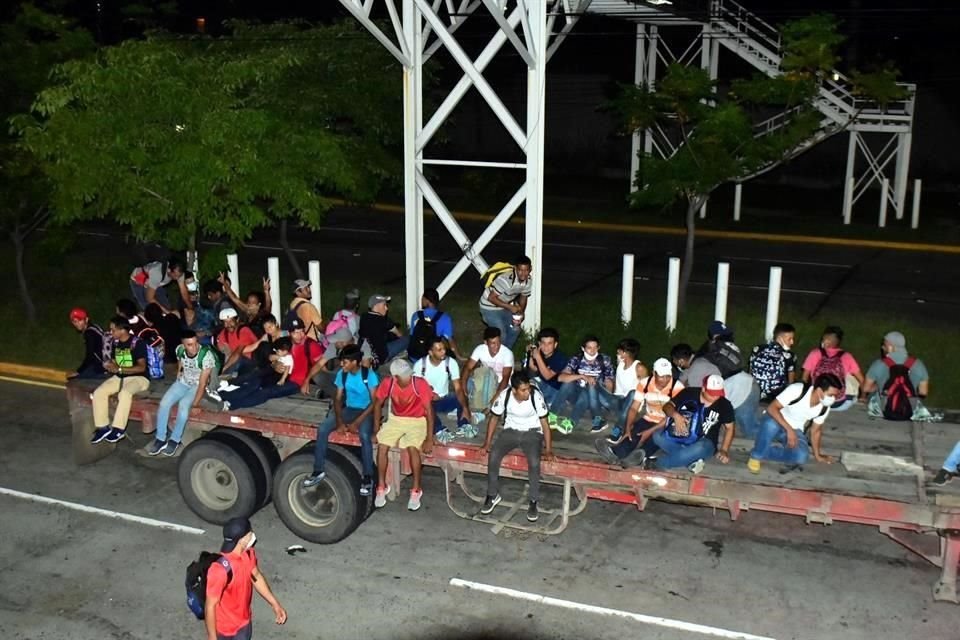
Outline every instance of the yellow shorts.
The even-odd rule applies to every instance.
[[[414,418],[391,416],[381,427],[377,435],[377,441],[379,445],[404,448],[414,447],[419,451],[427,436],[427,421],[425,417]]]

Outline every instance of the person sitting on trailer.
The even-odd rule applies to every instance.
[[[923,406],[923,401],[929,392],[929,373],[923,361],[909,354],[906,348],[906,338],[901,332],[893,331],[885,334],[882,345],[882,358],[875,360],[868,369],[862,390],[868,399],[868,413],[873,417],[880,417],[890,420],[908,420],[921,421],[930,417],[929,411]]]
[[[460,380],[460,368],[456,358],[449,356],[445,339],[435,335],[429,342],[427,355],[413,363],[413,375],[426,380],[433,390],[432,401],[434,416],[433,432],[441,442],[449,442],[456,435],[443,425],[440,416],[456,409],[458,429],[463,430],[470,425],[468,401]]]
[[[486,411],[497,396],[507,387],[515,365],[514,355],[511,350],[503,345],[500,328],[487,326],[483,333],[483,343],[474,348],[461,373],[461,383],[469,397],[470,409],[476,412]]]
[[[513,373],[510,378],[510,388],[502,390],[493,402],[485,440],[481,452],[488,457],[488,483],[486,499],[481,509],[481,514],[490,514],[501,500],[498,489],[500,465],[507,453],[520,448],[527,460],[529,484],[529,498],[527,521],[536,522],[539,516],[538,506],[540,485],[540,459],[553,460],[552,436],[547,419],[549,411],[542,393],[532,384],[528,374],[522,370]],[[503,427],[494,441],[494,436],[499,421]]]
[[[802,382],[809,384],[822,375],[831,374],[837,377],[842,384],[835,406],[830,409],[835,412],[846,411],[856,403],[864,383],[864,377],[854,356],[841,348],[845,332],[838,326],[828,326],[823,331],[820,344],[808,354],[803,363]]]
[[[528,347],[524,368],[531,377],[531,380],[543,394],[547,402],[551,402],[560,388],[559,374],[566,365],[568,359],[564,353],[559,350],[560,334],[555,328],[545,327],[538,332],[537,343]]]
[[[823,374],[817,378],[813,384],[799,382],[788,386],[768,407],[767,412],[761,420],[748,464],[749,471],[759,474],[762,460],[780,462],[792,467],[805,464],[809,458],[809,443],[812,447],[815,460],[830,464],[834,459],[821,453],[822,427],[830,413],[830,409],[842,394],[843,382],[834,374]]]

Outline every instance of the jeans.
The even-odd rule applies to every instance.
[[[234,634],[229,636],[217,633],[217,640],[252,640],[252,621],[240,629]]]
[[[463,409],[456,393],[451,393],[433,401],[434,421],[433,429],[434,433],[438,433],[444,429],[440,416],[453,410],[457,410],[457,416],[458,424],[464,417]]]
[[[552,386],[549,382],[542,379],[543,378],[536,377],[531,380],[533,381],[541,392],[547,405],[550,406],[557,394],[559,390],[557,387]]]
[[[314,472],[319,473],[324,471],[324,465],[327,454],[329,436],[336,428],[336,416],[332,409],[323,422],[317,426],[317,438],[314,450]],[[361,423],[359,429],[359,436],[361,444],[361,455],[363,474],[368,477],[373,477],[373,446],[372,442],[373,426],[372,411]],[[341,410],[342,423],[347,424],[356,420],[365,410],[346,407]]]
[[[644,432],[654,427],[656,425],[643,419],[638,419],[632,425],[631,430],[633,438],[632,440],[625,438],[617,444],[611,447],[612,451],[619,459],[623,460],[636,450],[639,442],[639,436]],[[652,455],[657,451],[657,446],[652,437],[644,443],[643,448],[647,455]]]
[[[570,402],[573,408],[569,416],[575,425],[588,409],[592,417],[600,416],[604,408],[608,407],[607,395],[598,382],[596,385],[586,385],[581,387],[579,381],[562,383],[560,388],[550,405],[551,412],[560,414],[563,410],[566,403]]]
[[[220,375],[225,376],[232,373],[236,373],[238,377],[254,374],[258,371],[257,363],[251,358],[241,355],[235,362],[221,371]]]
[[[751,454],[751,458],[798,465],[806,463],[809,457],[809,449],[806,436],[800,431],[796,430],[797,444],[793,449],[786,446],[787,436],[781,425],[770,415],[766,415],[760,422],[754,448]],[[783,446],[773,446],[778,442]]]
[[[664,430],[659,430],[652,438],[662,452],[657,458],[657,469],[666,469],[686,467],[699,460],[708,459],[717,451],[713,441],[708,438],[702,438],[690,444],[685,445],[677,442],[668,436]]]
[[[834,405],[830,408],[831,413],[842,412],[847,411],[858,402],[855,396],[845,396],[844,400]]]
[[[740,406],[735,409],[735,426],[738,432],[746,437],[755,437],[759,428],[760,414],[759,404],[760,396],[760,391],[758,385],[753,385],[752,391]]]
[[[519,448],[527,459],[529,484],[529,500],[538,502],[540,485],[540,460],[544,442],[543,434],[537,430],[522,431],[514,429],[503,429],[495,437],[488,455],[488,481],[487,496],[494,496],[498,494],[499,475],[502,459],[511,451]]]
[[[955,445],[942,466],[943,469],[952,473],[957,473],[960,468],[960,440]]]
[[[146,297],[146,288],[130,280],[130,286],[132,295],[141,310],[144,310],[148,304]],[[155,300],[162,306],[169,309],[170,305],[165,287],[159,287],[155,292]]]
[[[242,384],[239,389],[220,393],[222,399],[230,403],[230,409],[249,408],[263,403],[270,399],[296,394],[300,389],[299,385],[288,380],[283,385],[271,384],[262,387],[259,379],[253,379]]]
[[[409,336],[402,336],[386,343],[387,355],[387,361],[391,360],[407,349],[409,342]],[[384,362],[379,364],[385,364]]]
[[[168,389],[160,401],[156,418],[156,439],[162,442],[167,441],[167,432],[170,409],[177,404],[177,413],[173,430],[170,439],[175,442],[181,442],[197,387],[184,384],[176,380]]]
[[[513,324],[513,314],[509,311],[505,309],[486,309],[480,306],[480,313],[483,321],[487,326],[499,328],[501,332],[501,342],[507,349],[512,349],[520,334],[521,330],[519,327]]]

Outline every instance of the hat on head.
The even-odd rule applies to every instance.
[[[302,289],[313,286],[310,280],[300,279],[296,279],[294,282],[294,293]]]
[[[286,330],[291,332],[295,330],[302,329],[306,329],[304,322],[298,318],[294,318],[286,323]]]
[[[710,323],[707,331],[709,339],[719,336],[729,336],[733,334],[733,330],[727,326],[723,321],[715,320]]]
[[[714,374],[710,374],[703,379],[702,388],[704,392],[708,395],[716,398],[725,396],[723,379],[720,375]]]
[[[76,307],[71,310],[69,316],[70,320],[84,320],[89,318],[88,314],[86,310],[80,307]]]
[[[389,369],[391,375],[401,378],[410,378],[413,372],[412,367],[408,360],[404,359],[396,359],[391,362]]]
[[[346,292],[344,297],[347,299],[359,300],[360,296],[359,290],[355,288]]]
[[[235,308],[229,307],[224,307],[219,313],[219,320],[223,321],[229,319],[238,317],[238,313]]]
[[[227,521],[223,528],[223,542],[221,548],[221,552],[226,553],[233,551],[240,539],[253,530],[249,518],[241,517],[236,517]]]
[[[672,375],[673,369],[671,362],[665,358],[660,357],[654,362],[653,367],[654,374],[660,376]]]
[[[391,296],[386,296],[382,294],[373,294],[368,299],[368,308],[373,308],[378,304],[384,302],[391,302]]]
[[[428,288],[423,291],[422,297],[430,302],[434,305],[438,305],[440,300],[439,292],[434,288]]]
[[[906,346],[906,341],[905,337],[901,332],[897,331],[892,331],[887,333],[884,337],[884,341],[888,342],[892,345],[898,349],[904,349]]]

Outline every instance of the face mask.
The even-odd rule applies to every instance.
[[[821,399],[821,404],[826,407],[830,407],[834,404],[836,400],[835,396],[826,395]]]
[[[585,352],[584,353],[584,359],[588,361],[592,361],[596,360],[599,354],[599,353],[594,354],[592,355]]]
[[[791,348],[791,346],[782,342],[779,342],[780,345],[785,352],[790,352]]]
[[[624,362],[625,359],[623,355],[621,354],[617,354],[617,359],[618,363],[620,363]]]
[[[255,532],[251,532],[250,541],[247,546],[246,548],[249,549],[253,548],[256,543],[257,539]]]

